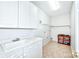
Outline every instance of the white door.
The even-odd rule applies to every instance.
[[[13,2],[9,1],[5,1],[7,2],[1,1],[0,2],[0,27],[5,27],[16,28],[17,26],[18,14],[18,2],[14,1],[16,2],[12,1]]]

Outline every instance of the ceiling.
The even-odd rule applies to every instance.
[[[59,1],[60,3],[60,9],[59,9],[55,11],[51,10],[50,5],[49,7],[48,1],[32,1],[32,3],[34,3],[36,5],[40,8],[46,13],[50,16],[55,16],[68,13],[71,11],[72,3],[72,1]]]

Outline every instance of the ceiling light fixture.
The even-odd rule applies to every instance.
[[[51,9],[54,10],[58,10],[60,8],[60,4],[59,1],[49,0],[48,2]]]

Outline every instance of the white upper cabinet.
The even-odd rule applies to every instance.
[[[0,27],[7,28],[38,28],[40,23],[44,24],[48,24],[49,23],[48,20],[48,16],[41,10],[32,3],[28,1],[23,1],[15,2],[17,1],[13,1],[11,2],[0,2]]]
[[[19,4],[19,27],[22,28],[37,28],[38,24],[37,9],[37,7],[30,2],[22,2],[22,0]]]
[[[39,7],[38,17],[40,21],[41,24],[49,24],[49,19],[48,15],[46,15]]]
[[[20,1],[19,4],[19,28],[29,28],[30,27],[29,23],[30,25],[29,18],[30,18],[29,13],[29,2],[24,2]]]
[[[38,8],[32,3],[30,3],[30,26],[36,28],[37,28],[39,24],[38,13]]]
[[[18,2],[12,2],[14,1],[10,2],[6,1],[8,2],[4,2],[0,1],[0,27],[4,27],[15,28],[17,27],[17,23],[18,15]]]

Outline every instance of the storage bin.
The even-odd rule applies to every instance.
[[[70,39],[71,39],[70,35],[65,35],[64,38],[64,44],[70,45]]]
[[[66,45],[70,45],[71,38],[70,35],[60,34],[58,36],[58,43],[65,44]]]
[[[58,43],[59,43],[63,44],[64,42],[64,34],[59,34],[58,37]]]

